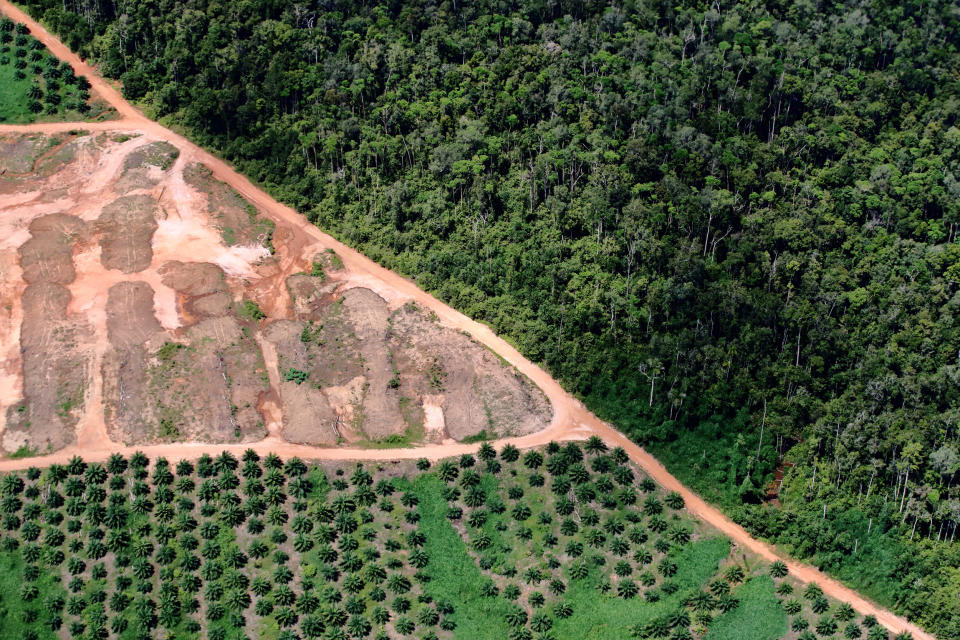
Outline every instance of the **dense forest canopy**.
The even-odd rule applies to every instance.
[[[960,10],[952,1],[744,2],[429,1],[359,2],[338,1],[32,0],[26,4],[72,47],[99,62],[104,73],[123,81],[125,94],[219,152],[319,225],[504,334],[626,432],[658,453],[674,471],[749,527],[845,578],[946,637],[960,637],[960,554],[951,546],[960,517],[960,242]],[[781,456],[796,464],[787,472],[779,509],[759,504]]]

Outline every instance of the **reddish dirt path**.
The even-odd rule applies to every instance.
[[[55,55],[71,64],[77,73],[87,76],[94,90],[119,112],[121,121],[94,123],[53,123],[19,126],[0,126],[0,131],[53,133],[73,129],[100,130],[138,129],[178,146],[184,156],[207,165],[218,180],[224,181],[281,225],[314,240],[320,246],[333,249],[354,277],[367,279],[403,298],[411,299],[435,312],[444,324],[464,331],[509,362],[541,388],[554,408],[553,420],[546,430],[524,437],[503,439],[492,444],[499,447],[511,443],[522,448],[540,446],[552,441],[584,439],[597,434],[611,446],[622,446],[636,463],[667,490],[680,492],[690,513],[721,531],[737,544],[769,561],[783,559],[793,576],[804,582],[817,582],[829,596],[849,603],[862,615],[873,615],[892,632],[910,631],[916,640],[934,640],[934,636],[870,601],[811,566],[791,560],[763,542],[752,538],[746,531],[681,484],[655,458],[618,431],[592,414],[541,368],[524,358],[516,349],[484,325],[474,321],[420,290],[414,283],[382,267],[318,229],[292,209],[275,201],[225,162],[142,115],[90,66],[70,51],[61,42],[7,0],[0,0],[0,10],[15,20],[27,24],[32,34],[43,42]],[[152,458],[162,456],[174,461],[228,450],[238,454],[249,447],[262,454],[273,452],[281,456],[321,460],[392,460],[421,458],[435,459],[476,452],[478,444],[445,444],[402,449],[378,449],[322,448],[290,443],[273,434],[261,441],[253,444],[217,445],[198,443],[169,444],[143,447],[128,447],[115,443],[93,447],[73,446],[50,455],[16,460],[0,460],[0,471],[67,462],[75,454],[90,460],[104,460],[114,452],[129,455],[139,449]]]

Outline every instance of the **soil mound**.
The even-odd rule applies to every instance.
[[[492,437],[525,435],[545,428],[551,419],[550,406],[544,395],[525,378],[484,347],[464,334],[442,326],[415,305],[407,304],[393,313],[389,345],[401,374],[402,387],[417,397],[432,396],[443,410],[443,423],[449,436],[458,440],[484,432]]]
[[[105,207],[97,221],[97,227],[101,234],[101,261],[104,267],[118,270],[124,273],[134,273],[142,271],[151,265],[153,254],[151,239],[157,228],[157,217],[160,209],[151,197],[144,195],[130,195],[116,199]]]
[[[20,264],[23,271],[23,279],[28,283],[50,282],[62,284],[68,284],[74,281],[76,275],[73,263],[74,244],[85,231],[86,224],[76,217],[63,214],[51,214],[33,220],[29,227],[31,238],[19,248]]]
[[[546,403],[532,385],[477,344],[412,307],[399,307],[407,297],[368,274],[351,272],[333,251],[290,220],[279,226],[190,157],[178,163],[179,149],[145,134],[72,131],[63,135],[0,138],[0,181],[3,242],[0,246],[0,291],[9,302],[0,318],[5,392],[0,392],[0,443],[5,451],[58,449],[71,442],[146,445],[160,441],[251,442],[270,434],[298,443],[332,445],[343,443],[402,445],[480,435],[520,435],[546,426],[550,417]]]
[[[3,448],[11,452],[23,448],[39,452],[58,449],[76,441],[75,429],[85,407],[85,392],[89,386],[88,351],[93,336],[90,327],[80,318],[68,316],[67,309],[71,296],[69,289],[61,284],[50,282],[27,285],[22,298],[23,313],[26,320],[21,328],[21,344],[23,375],[23,401],[8,408],[6,428],[3,435]]]

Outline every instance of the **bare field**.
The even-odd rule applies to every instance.
[[[237,443],[258,441],[270,434],[299,444],[388,446],[527,434],[548,427],[552,412],[542,392],[476,342],[438,322],[400,296],[355,275],[329,250],[294,226],[279,225],[173,144],[136,131],[90,133],[79,129],[47,136],[38,134],[0,136],[0,378],[0,445],[6,454],[42,454],[74,444],[190,442]]]

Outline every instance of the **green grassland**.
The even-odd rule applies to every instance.
[[[774,640],[785,637],[788,631],[787,617],[774,592],[774,580],[768,576],[758,576],[751,579],[737,589],[735,593],[741,601],[741,606],[717,619],[706,635],[704,640]]]
[[[51,55],[40,42],[28,34],[22,26],[4,18],[0,22],[0,122],[18,124],[33,122],[39,119],[78,120],[99,115],[99,108],[94,111],[89,103],[89,83],[85,78],[76,76],[70,66]]]
[[[68,464],[4,475],[0,481],[0,630],[28,640],[48,637],[203,640],[285,640],[369,638],[563,640],[642,638],[762,640],[829,637],[840,631],[851,637],[885,638],[871,620],[858,620],[849,607],[828,602],[816,588],[793,595],[796,587],[778,566],[754,567],[731,555],[729,542],[708,532],[686,512],[680,495],[664,493],[618,449],[609,451],[595,438],[585,444],[554,445],[523,453],[509,446],[498,452],[485,443],[478,453],[436,463],[311,465],[248,451],[239,459],[228,453],[175,464],[137,454],[128,460],[116,455],[103,464],[73,459]]]

